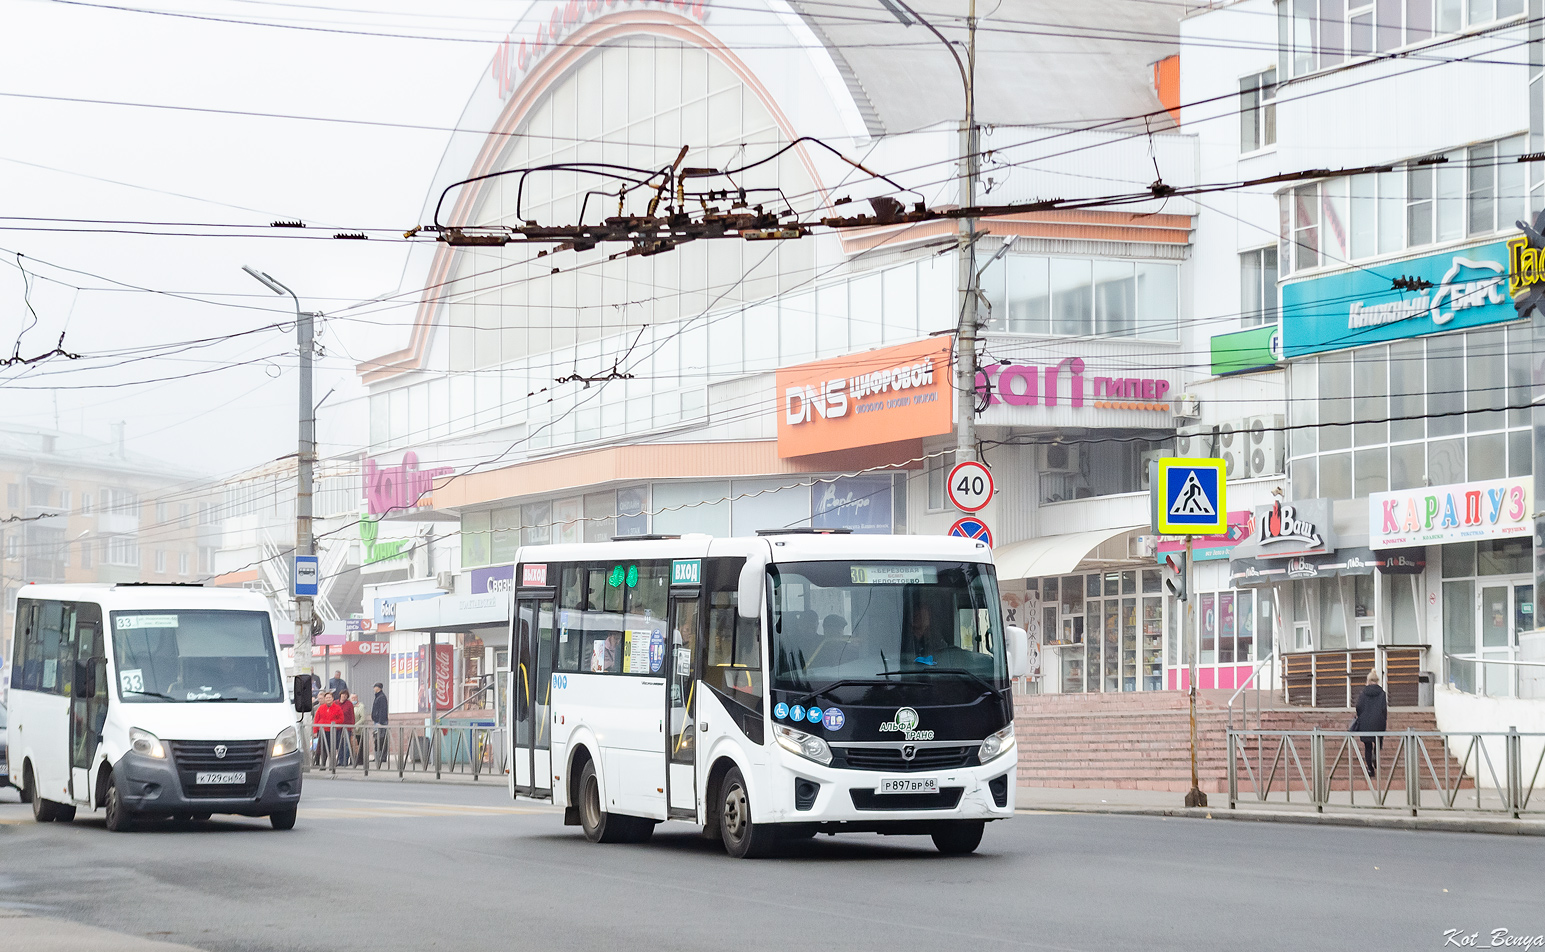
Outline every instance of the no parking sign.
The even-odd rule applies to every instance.
[[[992,544],[992,537],[990,529],[980,517],[970,516],[957,520],[949,530],[949,536],[968,538],[983,542],[990,548]]]

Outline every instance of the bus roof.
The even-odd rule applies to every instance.
[[[765,553],[773,562],[837,560],[894,560],[898,559],[992,563],[991,549],[984,543],[964,538],[933,535],[848,534],[824,533],[784,533],[750,537],[712,537],[705,535],[688,535],[673,539],[621,540],[606,542],[522,546],[516,555],[519,563],[605,561],[615,559],[687,559],[709,557],[744,557],[753,552]]]
[[[67,601],[84,601],[97,603],[107,610],[160,609],[168,608],[251,611],[269,612],[268,600],[261,594],[247,590],[177,585],[156,585],[97,583],[43,583],[24,586],[17,593],[19,598]]]

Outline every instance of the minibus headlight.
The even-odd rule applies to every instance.
[[[825,739],[781,725],[774,725],[775,736],[779,745],[790,752],[822,764],[830,764],[832,757],[831,750]]]
[[[984,764],[1012,748],[1015,742],[1014,729],[1013,724],[985,738],[980,747],[979,760]]]
[[[298,749],[298,733],[294,725],[286,728],[277,735],[273,744],[272,751],[273,756],[279,756],[292,753]]]
[[[136,752],[153,758],[164,759],[166,755],[165,746],[153,733],[137,728],[131,728],[129,735],[132,748]]]

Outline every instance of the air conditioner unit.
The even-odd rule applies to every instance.
[[[1132,538],[1131,543],[1131,557],[1136,559],[1149,560],[1155,558],[1159,536],[1143,534]]]
[[[1181,457],[1205,457],[1211,454],[1211,429],[1198,426],[1190,426],[1177,429],[1176,446],[1175,455]]]
[[[1201,415],[1200,404],[1200,398],[1193,394],[1180,394],[1172,398],[1172,414],[1177,419],[1199,419]]]
[[[1042,473],[1075,473],[1080,471],[1079,447],[1062,444],[1050,444],[1044,447]]]
[[[454,573],[449,571],[436,572],[436,587],[446,592],[453,592],[455,587],[454,582]]]
[[[1167,449],[1156,449],[1141,452],[1140,457],[1140,464],[1139,477],[1141,490],[1146,491],[1150,488],[1149,475],[1149,465],[1151,461],[1163,458],[1172,455]]]
[[[1284,418],[1280,415],[1264,415],[1247,419],[1243,436],[1247,455],[1247,475],[1251,477],[1281,475],[1284,471]]]
[[[1217,425],[1214,429],[1215,437],[1215,455],[1224,461],[1225,477],[1231,481],[1246,478],[1248,474],[1248,453],[1246,447],[1247,440],[1243,422],[1228,421]]]

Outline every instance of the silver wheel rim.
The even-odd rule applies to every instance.
[[[746,796],[743,788],[738,784],[731,787],[727,793],[724,805],[724,823],[725,829],[732,838],[738,840],[742,838],[749,820]]]
[[[585,819],[590,829],[597,829],[600,825],[599,785],[596,779],[592,776],[585,785],[583,808]]]

